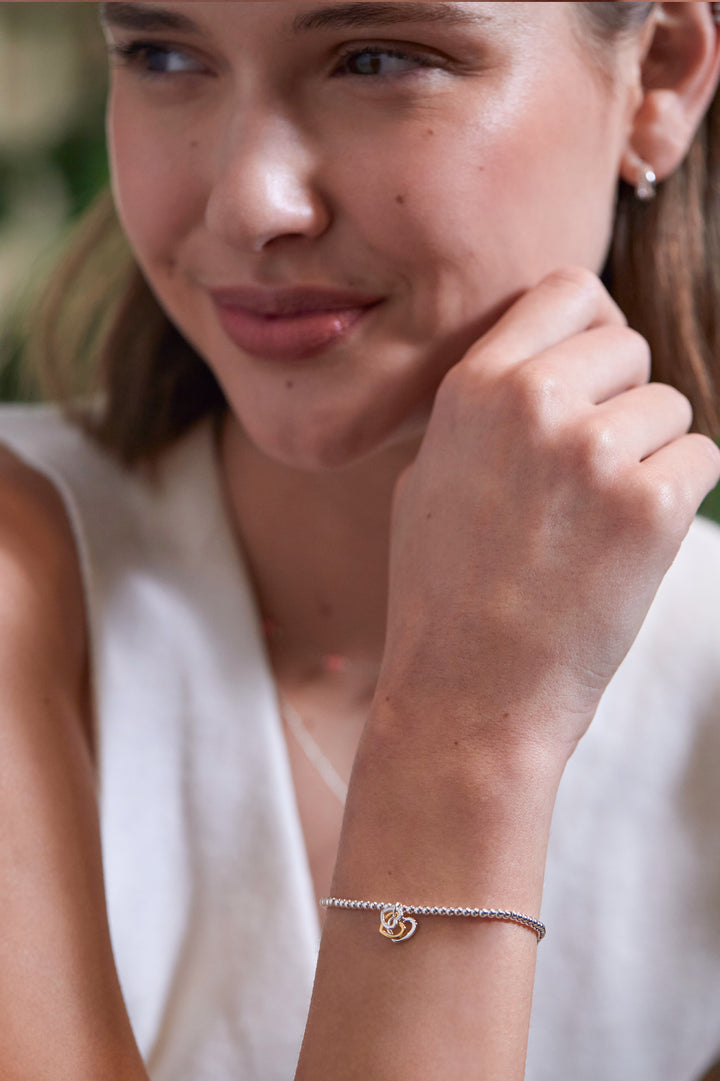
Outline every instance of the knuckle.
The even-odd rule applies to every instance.
[[[666,391],[668,398],[672,400],[673,406],[679,417],[682,418],[685,430],[687,430],[692,426],[694,414],[692,403],[686,395],[676,388],[672,386],[667,386]]]
[[[653,408],[658,410],[658,414],[667,417],[667,423],[687,431],[691,427],[693,420],[693,407],[687,396],[674,387],[661,383],[651,383],[647,388],[654,396],[647,399]]]
[[[683,533],[687,527],[688,509],[688,499],[682,485],[678,485],[667,477],[643,484],[637,487],[629,501],[628,511],[630,519],[642,536],[665,534]]]
[[[646,373],[646,379],[650,378],[651,367],[652,363],[652,354],[650,345],[646,338],[638,331],[629,327],[623,327],[622,333],[626,340],[627,346],[635,357],[641,362]]]
[[[594,314],[594,320],[598,323],[616,324],[627,326],[627,321],[625,315],[610,296],[598,275],[584,266],[569,265],[555,269],[542,280],[541,286],[562,292],[565,297],[574,298],[574,303]]]
[[[605,291],[603,286],[596,274],[582,266],[569,265],[555,269],[544,278],[542,282],[551,287],[566,290],[570,288],[580,293],[594,295]]]
[[[597,422],[585,424],[570,437],[569,457],[574,469],[579,473],[585,484],[595,490],[604,489],[612,485],[617,474],[618,458],[618,443],[616,434],[608,425]]]
[[[695,433],[694,438],[697,446],[701,453],[705,454],[708,458],[710,465],[720,471],[720,446],[709,437],[701,433]]]
[[[565,383],[549,365],[537,363],[526,363],[510,374],[509,381],[513,408],[518,416],[534,426],[542,428],[555,427],[563,411],[567,396],[567,388]]]

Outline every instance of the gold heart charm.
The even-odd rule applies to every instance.
[[[380,933],[394,942],[404,941],[412,937],[417,928],[417,921],[404,913],[403,906],[398,903],[384,906],[381,911],[380,925],[379,929]]]

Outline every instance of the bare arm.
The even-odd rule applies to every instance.
[[[378,933],[378,913],[330,910],[324,932],[313,1001],[298,1079],[372,1081],[471,1079],[506,1081],[523,1078],[537,944],[534,933],[517,925],[455,917],[418,917],[418,929],[408,942],[390,943]],[[333,891],[337,896],[439,906],[507,908],[531,915],[539,914],[546,844],[552,800],[536,791],[538,776],[528,761],[500,787],[497,774],[485,774],[485,764],[442,762],[442,748],[431,747],[426,771],[410,776],[401,756],[386,752],[374,737],[358,762],[353,783],[365,798],[349,805]],[[436,779],[430,792],[427,777]]]
[[[701,500],[720,475],[720,455],[708,439],[689,434],[690,404],[672,388],[649,384],[649,353],[594,277],[584,270],[555,274],[522,298],[448,375],[437,396],[423,447],[396,494],[388,636],[375,707],[363,737],[352,777],[333,890],[339,896],[425,905],[502,908],[538,915],[552,807],[565,764],[592,719],[605,687],[629,648]],[[518,926],[430,916],[407,943],[390,943],[376,933],[377,914],[339,910],[328,915],[297,1081],[522,1081],[524,1071],[536,949],[534,936]]]
[[[49,484],[3,451],[0,456],[0,807],[0,1071],[4,1081],[148,1081],[131,1032],[114,967],[105,910],[94,775],[88,739],[86,639],[81,586],[73,542],[62,506]]]

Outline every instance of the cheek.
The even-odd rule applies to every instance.
[[[539,79],[531,95],[518,100],[504,132],[498,132],[487,153],[486,181],[492,193],[491,213],[485,218],[495,243],[511,254],[515,252],[540,274],[563,264],[577,263],[599,271],[609,241],[619,165],[624,136],[619,106],[612,103],[585,67],[574,67],[568,57],[566,78]]]
[[[373,246],[394,253],[403,262],[414,266],[418,256],[436,255],[440,257],[452,250],[465,232],[471,207],[481,214],[488,195],[483,186],[484,151],[482,146],[463,136],[446,119],[428,120],[391,140],[392,151],[369,140],[366,145],[355,145],[343,153],[343,175],[338,177],[337,190],[346,192],[348,217],[358,222],[363,234]],[[362,176],[362,185],[357,184],[358,176]]]
[[[122,97],[113,93],[108,104],[107,133],[114,201],[122,224],[138,260],[143,268],[160,263],[171,263],[173,243],[183,234],[194,217],[197,198],[191,165],[192,147],[188,139],[186,160],[179,151],[183,144],[154,126],[143,127],[137,123],[137,113],[129,96]]]
[[[539,80],[501,98],[476,93],[458,109],[413,125],[395,140],[390,155],[369,136],[345,149],[341,174],[336,174],[337,190],[349,193],[348,206],[365,242],[409,281],[425,317],[450,321],[474,316],[480,307],[493,306],[561,265],[577,263],[599,271],[608,241],[616,181],[620,126],[599,89],[583,68],[568,73],[567,79]],[[382,167],[368,168],[371,162],[382,161]]]
[[[391,137],[372,136],[345,146],[345,153],[333,156],[338,164],[331,184],[338,196],[338,248],[344,249],[346,262],[352,267],[352,251],[369,253],[370,259],[383,274],[387,273],[407,302],[402,308],[403,317],[408,316],[407,303],[412,307],[412,319],[404,325],[407,337],[426,339],[427,335],[463,317],[462,290],[457,287],[467,278],[470,265],[476,263],[483,243],[482,222],[491,215],[492,193],[485,180],[486,152],[482,144],[458,133],[464,129],[452,119],[438,116],[404,127],[397,125]]]

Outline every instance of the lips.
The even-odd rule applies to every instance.
[[[244,351],[257,358],[289,361],[306,359],[319,353],[348,335],[357,325],[382,299],[378,296],[313,288],[263,290],[247,287],[234,287],[210,290],[219,321],[229,338]]]

